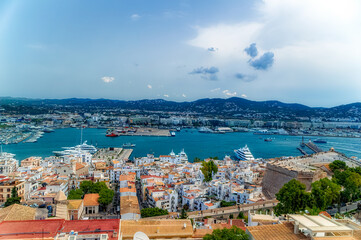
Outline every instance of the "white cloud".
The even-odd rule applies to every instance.
[[[141,16],[137,14],[132,14],[131,17],[132,20],[135,21],[141,18]]]
[[[346,91],[350,99],[352,95],[354,100],[343,100],[344,101],[361,101],[358,93],[361,88],[359,65],[361,61],[361,49],[358,45],[361,41],[361,1],[353,0],[340,1],[336,0],[306,0],[302,1],[284,0],[265,0],[254,6],[259,17],[254,17],[252,22],[246,21],[230,24],[220,23],[205,27],[196,27],[197,33],[195,38],[188,41],[189,45],[203,49],[207,49],[211,46],[220,49],[211,56],[206,56],[197,61],[212,61],[212,65],[219,67],[222,71],[219,79],[227,79],[223,73],[234,74],[238,72],[251,76],[255,76],[256,80],[242,85],[242,91],[246,91],[251,96],[257,96],[261,90],[263,99],[270,99],[280,95],[285,101],[297,101],[312,105],[332,105],[327,97],[336,94],[340,104]],[[252,43],[256,43],[260,56],[268,51],[274,52],[274,64],[268,71],[260,73],[250,67],[246,62],[250,59],[243,50]],[[227,85],[229,89],[237,90],[240,83],[233,83],[228,80]],[[317,97],[311,98],[305,98],[304,92]],[[322,91],[322,97],[316,93]],[[308,86],[313,86],[311,90]]]
[[[102,81],[106,83],[109,83],[114,81],[116,79],[114,77],[106,76],[105,76],[101,78]]]
[[[183,92],[182,97],[186,98],[186,96]]]
[[[243,98],[247,98],[247,95],[246,94],[242,94],[241,97]]]
[[[198,27],[196,28],[198,33],[197,37],[193,39],[188,42],[190,45],[208,50],[210,45],[211,47],[218,50],[216,56],[225,57],[232,57],[240,56],[243,50],[256,36],[263,26],[262,24],[258,23],[239,23],[234,25],[220,24],[204,28]]]
[[[236,92],[232,92],[228,90],[223,90],[222,93],[225,94],[226,97],[233,97],[237,95],[237,93]]]
[[[150,89],[152,89],[152,85],[148,84],[147,87]]]
[[[220,91],[220,88],[217,88],[210,90],[210,92],[216,92]]]
[[[163,96],[169,98],[169,95],[168,94],[164,94]]]

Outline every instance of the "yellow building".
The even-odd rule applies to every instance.
[[[4,179],[0,179],[0,204],[4,203],[8,200],[7,199],[11,197],[11,192],[14,187],[18,188],[17,189],[18,195],[21,199],[22,202],[24,200],[25,188],[25,184],[23,181],[15,180],[7,178],[2,178]]]

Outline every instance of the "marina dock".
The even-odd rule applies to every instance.
[[[130,159],[129,158],[133,151],[133,149],[122,149],[121,153],[119,155],[119,159],[126,161]]]

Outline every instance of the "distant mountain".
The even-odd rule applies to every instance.
[[[301,104],[293,103],[285,103],[278,101],[253,101],[242,98],[235,97],[226,99],[216,98],[211,99],[207,98],[189,102],[177,102],[160,99],[128,101],[104,99],[84,99],[80,98],[58,99],[32,99],[22,98],[0,97],[0,105],[10,107],[22,107],[26,106],[35,109],[41,108],[42,109],[59,109],[80,108],[85,110],[103,109],[116,109],[127,110],[150,111],[178,112],[187,113],[196,113],[204,115],[233,116],[242,116],[266,118],[268,117],[273,118],[278,117],[289,118],[305,116],[324,117],[361,117],[361,103],[355,103],[328,108],[312,108]]]

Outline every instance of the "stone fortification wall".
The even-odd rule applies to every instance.
[[[292,166],[280,166],[276,164],[272,163],[268,163],[266,167],[266,171],[262,183],[263,191],[266,197],[271,199],[275,198],[275,194],[282,188],[282,186],[294,178],[306,185],[306,191],[311,191],[311,185],[313,182],[325,177],[327,177],[327,173],[319,169],[312,170],[298,169],[293,169]]]
[[[275,165],[271,163],[267,163],[265,175],[262,182],[262,188],[264,193],[267,198],[275,198],[275,195],[280,189],[284,184],[288,182],[294,178],[297,178],[298,174],[298,172],[293,170],[290,170],[286,168]]]

